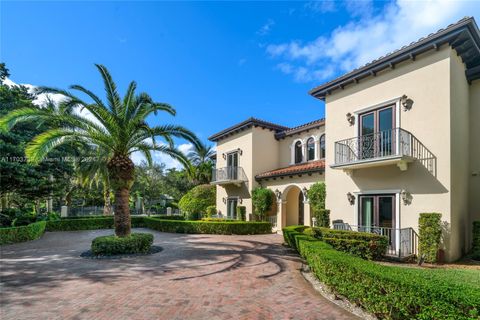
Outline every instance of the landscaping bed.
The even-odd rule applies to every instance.
[[[16,227],[0,228],[0,245],[9,244],[20,242],[28,241],[37,239],[41,237],[45,231],[47,221],[40,221],[24,226]]]
[[[307,262],[315,276],[337,294],[345,297],[357,305],[381,319],[477,319],[480,315],[480,275],[477,271],[467,270],[414,269],[381,265],[344,252],[337,251],[330,245],[303,232],[306,227],[295,226],[282,229],[285,240],[292,248],[297,250]]]
[[[92,242],[91,246],[91,250],[94,255],[101,256],[109,256],[121,254],[145,254],[149,252],[153,243],[154,238],[152,234],[146,233],[133,233],[126,237],[118,237],[114,235],[97,237]]]

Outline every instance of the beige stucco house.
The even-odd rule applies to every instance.
[[[244,123],[245,129],[229,129],[211,137],[217,144],[218,156],[217,169],[229,166],[228,153],[236,149],[243,150],[239,161],[245,172],[245,182],[223,186],[217,178],[217,204],[220,211],[227,212],[228,199],[238,195],[251,213],[250,190],[259,184],[278,191],[277,222],[279,226],[311,222],[307,196],[303,198],[303,221],[293,219],[299,212],[297,207],[290,204],[294,197],[292,191],[308,193],[308,188],[313,182],[325,180],[327,187],[326,205],[331,212],[332,227],[381,233],[390,236],[389,253],[402,256],[416,252],[419,213],[425,212],[440,212],[444,226],[444,259],[452,262],[468,250],[472,239],[472,221],[480,219],[480,32],[473,18],[465,18],[458,22],[340,77],[310,90],[311,95],[325,102],[326,121],[320,121],[315,129],[290,129],[270,124],[261,126],[252,119]],[[321,152],[315,151],[314,161],[304,158],[308,152],[306,140],[309,135],[313,137],[316,149],[321,137],[327,137]],[[318,163],[318,171],[311,174],[289,174],[279,177],[278,172],[306,168],[311,162]],[[295,148],[297,139],[301,142],[302,162],[295,165]]]

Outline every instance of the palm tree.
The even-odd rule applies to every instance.
[[[20,122],[33,120],[37,121],[50,120],[56,121],[57,127],[49,129],[35,137],[27,146],[25,151],[29,161],[36,163],[40,161],[53,149],[62,144],[70,144],[77,147],[88,146],[95,146],[108,153],[107,168],[110,186],[115,193],[115,209],[114,222],[116,235],[120,237],[128,236],[131,232],[131,223],[129,207],[129,197],[130,189],[134,181],[134,164],[131,159],[131,154],[138,151],[144,155],[148,163],[152,163],[151,151],[156,151],[169,155],[183,163],[187,163],[185,156],[174,147],[173,137],[183,138],[197,146],[199,142],[194,133],[181,126],[173,125],[166,125],[150,126],[146,121],[147,116],[162,111],[174,116],[176,112],[173,107],[165,103],[156,102],[146,93],[136,94],[136,83],[132,80],[122,101],[117,90],[116,85],[106,67],[99,65],[95,65],[102,76],[106,93],[106,103],[91,91],[80,85],[72,85],[70,89],[78,91],[88,96],[94,102],[88,103],[68,91],[59,89],[43,87],[38,89],[36,93],[51,93],[62,94],[65,98],[64,105],[80,108],[89,112],[93,118],[85,116],[80,113],[64,114],[53,114],[43,109],[23,108],[15,110],[0,119],[0,129],[7,130]],[[157,144],[157,137],[165,140],[167,144]]]
[[[210,182],[212,177],[213,163],[211,158],[215,153],[214,148],[210,145],[199,142],[198,144],[193,146],[193,150],[188,153],[187,156],[189,163],[185,167],[189,177],[195,184],[205,184]]]

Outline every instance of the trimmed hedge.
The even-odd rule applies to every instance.
[[[237,220],[241,221],[245,221],[246,219],[246,207],[244,206],[237,206],[236,209],[236,216]]]
[[[26,226],[4,228],[0,228],[0,245],[9,244],[20,242],[28,241],[37,239],[41,237],[45,231],[47,221],[40,221],[38,222],[32,223]]]
[[[419,222],[419,256],[423,258],[425,262],[432,263],[437,263],[437,258],[438,252],[440,248],[441,236],[442,236],[441,217],[441,213],[420,213]]]
[[[473,229],[472,236],[473,234],[472,249],[472,253],[471,255],[472,259],[480,261],[480,221],[474,221],[473,224]]]
[[[127,237],[118,237],[114,235],[108,236],[103,236],[95,238],[92,242],[91,246],[91,250],[94,255],[107,256],[119,254],[125,254],[148,253],[153,243],[154,238],[152,234],[146,233],[133,233]]]
[[[328,228],[313,228],[314,236],[315,237],[326,242],[334,247],[335,249],[353,254],[361,257],[365,259],[373,260],[381,258],[386,253],[388,245],[388,237],[372,233],[358,232],[346,230],[336,230]]]
[[[242,222],[236,221],[232,222],[202,221],[178,221],[164,220],[152,218],[144,218],[145,227],[162,232],[182,233],[199,234],[223,234],[228,235],[235,234],[239,235],[254,234],[266,234],[272,232],[272,225],[268,222]]]
[[[291,226],[283,229],[285,241],[305,258],[312,271],[317,278],[333,290],[336,294],[344,296],[352,302],[381,319],[477,319],[480,315],[480,274],[467,270],[457,270],[425,269],[386,266],[377,264],[334,249],[328,244],[304,233],[305,226]]]
[[[98,218],[72,219],[64,219],[57,221],[47,221],[46,231],[72,231],[87,230],[106,229],[110,229],[114,228],[114,220],[113,216],[106,217],[102,216]],[[140,217],[132,216],[131,219],[132,223],[132,227],[144,227],[144,217]]]

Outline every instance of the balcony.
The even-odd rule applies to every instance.
[[[230,166],[231,167],[218,168],[213,170],[212,180],[212,184],[221,185],[232,185],[241,186],[243,183],[248,181],[247,177],[242,167],[238,167]]]
[[[395,164],[403,171],[408,170],[408,164],[415,161],[420,161],[422,165],[426,167],[428,171],[435,175],[436,173],[436,158],[412,133],[400,128],[391,129],[335,142],[335,163],[330,167],[338,169],[342,169],[348,172],[354,169],[390,165]]]

